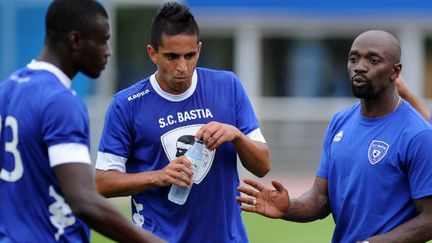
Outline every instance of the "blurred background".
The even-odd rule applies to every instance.
[[[382,29],[393,33],[401,41],[403,70],[408,85],[430,111],[432,94],[432,39],[432,0],[367,0],[357,1],[335,0],[234,0],[189,0],[183,2],[188,4],[199,23],[203,45],[199,66],[220,69],[233,70],[240,78],[252,101],[271,151],[273,170],[267,178],[281,178],[292,194],[297,195],[311,185],[320,158],[322,137],[329,121],[334,112],[357,101],[352,97],[346,69],[347,55],[352,41],[361,32],[371,29]],[[94,160],[104,120],[105,112],[113,94],[155,72],[156,68],[150,61],[146,52],[146,46],[149,41],[149,27],[152,16],[165,1],[157,0],[101,0],[108,10],[111,19],[112,35],[110,42],[113,54],[106,69],[98,80],[91,80],[81,74],[73,81],[73,87],[88,105],[91,120],[92,154]],[[0,80],[5,79],[14,70],[28,63],[37,56],[43,43],[44,31],[44,16],[50,0],[0,0]],[[242,170],[241,176],[253,177]]]

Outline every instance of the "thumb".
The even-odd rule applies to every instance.
[[[280,192],[285,190],[284,186],[278,181],[274,180],[271,181],[271,182],[273,186],[276,190]]]

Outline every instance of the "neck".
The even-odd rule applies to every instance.
[[[397,93],[394,95],[389,99],[376,99],[368,100],[362,99],[361,102],[361,114],[366,117],[371,118],[380,117],[395,111],[400,105],[403,100]]]
[[[38,61],[42,61],[47,62],[54,65],[64,72],[68,77],[72,80],[76,73],[73,69],[72,66],[70,58],[65,58],[71,56],[66,54],[62,51],[49,46],[45,45],[41,51],[37,59]]]
[[[393,111],[397,111],[396,110],[400,105],[402,103],[402,99],[399,95],[398,97],[398,101],[395,106],[393,110]]]

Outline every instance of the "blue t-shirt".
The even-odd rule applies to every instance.
[[[260,128],[249,100],[238,78],[231,72],[220,71],[198,68],[194,74],[191,88],[183,94],[177,95],[168,94],[159,88],[154,75],[116,94],[109,108],[100,144],[96,168],[106,170],[111,169],[133,173],[163,169],[170,161],[183,154],[194,140],[194,136],[200,127],[211,121],[215,121],[233,125],[246,135]],[[240,204],[234,199],[239,194],[237,190],[239,183],[236,152],[232,143],[225,143],[213,151],[204,151],[205,157],[198,178],[193,186],[185,204],[177,205],[166,199],[171,186],[161,187],[153,187],[132,196],[132,218],[135,223],[170,242],[249,242],[241,218]]]
[[[432,195],[432,151],[430,147],[432,143],[432,126],[406,102],[403,102],[397,110],[379,118],[366,118],[361,115],[359,103],[338,113],[334,116],[324,137],[322,159],[316,175],[328,180],[328,193],[333,216],[336,225],[332,242],[355,242],[379,234],[387,232],[409,220],[417,215],[413,200]]]
[[[71,146],[76,145],[85,147],[88,154],[89,140],[88,115],[84,105],[66,85],[70,85],[70,79],[56,67],[47,63],[34,61],[26,67],[17,71],[6,80],[0,83],[0,159],[1,163],[0,184],[0,242],[9,240],[15,242],[89,242],[89,228],[78,218],[73,215],[69,206],[65,203],[61,189],[53,171],[51,167],[64,163],[69,159],[74,163],[74,155],[68,158],[57,154],[64,144]],[[89,163],[89,157],[83,160],[77,159],[76,162]]]

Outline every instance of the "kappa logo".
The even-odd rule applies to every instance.
[[[373,140],[370,144],[369,146],[368,153],[368,158],[371,164],[373,165],[379,162],[384,158],[386,154],[389,149],[389,145],[386,143],[382,141],[377,140]]]
[[[127,97],[128,101],[132,101],[133,100],[141,97],[149,93],[151,91],[148,89],[145,90],[140,92]]]
[[[343,136],[343,131],[339,131],[334,137],[333,140],[334,142],[338,142],[341,141],[341,140]]]

